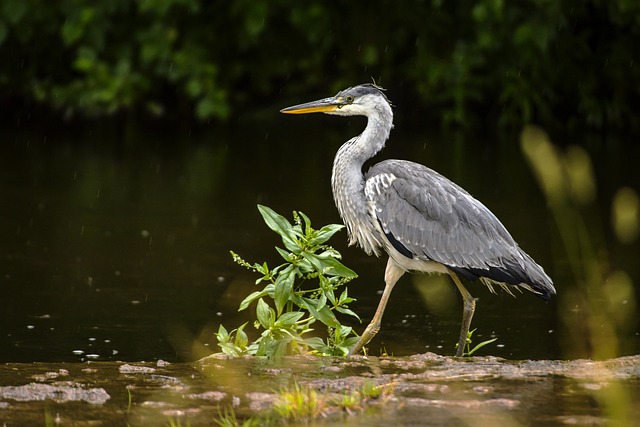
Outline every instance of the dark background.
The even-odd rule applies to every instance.
[[[373,1],[365,3],[346,1],[237,0],[233,1],[164,0],[92,2],[68,0],[53,2],[5,0],[0,8],[0,101],[7,123],[33,123],[43,119],[118,117],[119,121],[139,123],[142,118],[209,125],[236,118],[240,112],[299,100],[301,94],[325,94],[372,79],[389,89],[404,113],[401,119],[459,128],[519,127],[533,121],[550,130],[639,132],[640,68],[640,5],[634,0],[529,0],[515,3],[495,0],[465,1]]]

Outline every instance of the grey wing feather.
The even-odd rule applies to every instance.
[[[502,224],[491,211],[460,187],[436,172],[420,164],[397,160],[387,160],[374,166],[366,175],[367,182],[379,180],[380,176],[394,177],[386,180],[390,185],[372,186],[367,195],[375,215],[387,237],[396,241],[416,258],[435,261],[468,278],[482,277],[513,285],[528,284],[544,295],[554,293],[551,281],[541,268],[527,254],[523,252]]]

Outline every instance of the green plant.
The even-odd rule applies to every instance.
[[[180,418],[176,418],[170,417],[168,420],[166,425],[169,427],[182,427],[182,423],[180,420]],[[191,426],[191,422],[187,419],[187,423],[185,426],[185,427],[189,427]]]
[[[222,352],[233,357],[244,355],[272,356],[310,352],[325,355],[346,355],[358,339],[351,327],[342,325],[336,316],[336,312],[360,319],[347,305],[355,300],[349,296],[345,284],[358,275],[342,264],[340,253],[325,243],[344,226],[335,224],[326,225],[318,230],[312,229],[310,219],[301,212],[293,212],[294,224],[267,207],[258,205],[258,209],[268,227],[281,236],[284,248],[276,247],[277,251],[286,262],[272,269],[265,263],[250,264],[232,251],[231,253],[235,262],[259,274],[256,284],[266,283],[263,289],[252,293],[241,302],[239,311],[246,309],[256,301],[256,319],[254,326],[262,332],[259,338],[251,344],[244,330],[245,324],[230,332],[221,324],[216,335]],[[328,329],[326,341],[319,337],[309,337],[313,324],[318,321]]]
[[[383,395],[384,393],[389,391],[390,384],[382,385],[377,385],[373,382],[367,381],[362,387],[360,391],[360,395],[361,395],[363,399],[377,399]]]
[[[334,404],[350,414],[365,408],[370,401],[379,399],[384,395],[390,393],[391,388],[389,384],[381,385],[377,385],[373,382],[367,381],[359,389],[345,391],[339,399]]]
[[[215,424],[221,427],[252,427],[256,426],[263,425],[265,420],[262,420],[254,418],[248,418],[241,422],[237,418],[236,414],[233,407],[225,407],[223,411],[219,406],[218,409],[218,417],[214,419]]]
[[[546,132],[534,126],[527,126],[521,134],[521,147],[535,174],[556,225],[558,240],[563,255],[555,258],[563,260],[561,268],[571,274],[573,285],[564,287],[558,296],[558,308],[564,329],[562,342],[564,346],[565,356],[572,358],[586,358],[598,360],[613,359],[628,352],[633,344],[622,338],[628,336],[628,331],[637,325],[637,303],[633,281],[628,272],[620,268],[611,260],[602,222],[594,205],[597,195],[594,167],[587,151],[581,146],[570,146],[564,151],[554,144]],[[617,191],[611,204],[611,218],[616,236],[621,243],[628,244],[635,240],[640,226],[640,198],[634,189],[623,187]],[[614,425],[632,425],[636,406],[633,398],[622,381],[613,380],[605,387],[593,391],[593,397]]]
[[[344,410],[346,412],[350,414],[358,410],[362,409],[362,397],[359,393],[353,392],[345,391],[337,401],[337,406]]]
[[[127,412],[130,412],[132,407],[132,398],[131,387],[128,386],[126,387],[128,398]]]
[[[473,355],[476,351],[485,346],[496,341],[497,337],[492,339],[483,341],[479,343],[471,349],[472,340],[472,336],[476,329],[472,329],[474,330],[469,331],[467,335],[466,344],[466,349],[467,351],[463,353],[463,356],[467,356],[469,357]],[[457,349],[457,343],[456,346]]]
[[[321,398],[315,390],[308,386],[302,386],[295,382],[292,388],[283,390],[278,393],[278,397],[273,408],[274,413],[284,420],[291,421],[309,421],[318,418],[329,406],[329,401],[325,398]]]

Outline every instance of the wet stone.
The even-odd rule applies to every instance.
[[[123,374],[150,374],[156,372],[156,368],[145,366],[141,366],[126,364],[124,364],[119,367],[119,372]]]
[[[205,400],[213,402],[218,402],[226,397],[226,393],[217,391],[206,391],[208,392],[187,394],[186,397],[190,399],[198,399]]]
[[[56,385],[33,383],[19,386],[10,386],[0,387],[0,398],[21,401],[40,401],[48,399],[59,402],[83,401],[92,404],[102,404],[111,398],[103,388],[84,388],[82,385],[73,383]]]
[[[255,392],[245,393],[245,397],[249,400],[249,406],[252,411],[263,411],[267,409],[272,406],[275,401],[277,397],[275,393]]]
[[[65,369],[60,369],[56,372],[47,372],[43,374],[37,374],[32,376],[32,378],[36,381],[43,382],[47,380],[54,379],[61,377],[68,376],[69,372]]]

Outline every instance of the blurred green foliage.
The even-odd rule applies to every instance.
[[[640,3],[635,0],[527,0],[515,3],[498,0],[430,0],[402,2],[375,0],[365,4],[349,1],[236,0],[232,1],[175,0],[112,0],[108,2],[4,0],[0,8],[0,104],[26,109],[36,105],[61,112],[63,116],[89,117],[136,112],[177,119],[194,117],[201,121],[227,118],[233,109],[247,109],[251,103],[267,104],[277,99],[308,99],[309,92],[326,93],[374,78],[383,85],[393,88],[394,99],[428,108],[445,125],[462,126],[489,120],[508,127],[534,121],[546,126],[573,124],[578,127],[639,129],[640,67],[635,59],[640,57]]]

